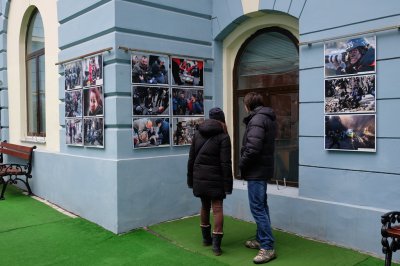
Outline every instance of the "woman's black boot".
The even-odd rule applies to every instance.
[[[224,233],[213,233],[212,240],[212,249],[214,253],[214,255],[219,256],[222,254],[221,245],[223,234]]]
[[[212,244],[211,231],[211,227],[210,225],[206,226],[205,225],[201,225],[202,234],[203,238],[203,246],[210,246]]]

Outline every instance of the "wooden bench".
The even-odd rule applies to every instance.
[[[31,173],[32,167],[32,162],[33,150],[36,149],[36,146],[30,147],[8,143],[4,141],[0,143],[0,182],[3,186],[0,196],[0,200],[4,200],[4,194],[6,190],[8,184],[17,184],[17,181],[20,181],[24,183],[28,191],[28,195],[32,194],[28,179],[32,177]],[[7,154],[8,163],[4,163],[4,154]],[[10,162],[13,158],[18,160],[23,163]],[[25,176],[25,180],[21,179],[20,176]],[[5,178],[8,177],[8,179]]]
[[[385,214],[381,216],[381,221],[382,225],[381,232],[382,238],[381,242],[383,247],[382,246],[382,250],[385,255],[385,266],[390,266],[392,258],[392,253],[400,249],[400,211],[393,211]]]

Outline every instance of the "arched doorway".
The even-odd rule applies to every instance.
[[[246,115],[243,105],[243,99],[246,94],[251,91],[257,91],[264,95],[264,101],[267,106],[271,106],[274,110],[277,116],[277,131],[275,161],[275,173],[273,182],[286,180],[287,185],[298,186],[298,132],[299,110],[298,106],[299,90],[299,61],[298,40],[287,30],[277,27],[271,27],[259,30],[247,39],[242,45],[236,58],[233,72],[233,97],[234,103],[233,108],[235,125],[234,128],[234,137],[235,135],[234,148],[235,176],[240,178],[238,167],[241,143],[245,127],[242,121]]]

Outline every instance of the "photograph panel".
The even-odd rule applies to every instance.
[[[170,146],[170,119],[167,117],[146,117],[140,118],[134,117],[132,120],[132,127],[133,149],[140,148],[165,147]]]
[[[376,152],[376,119],[375,114],[345,114],[343,115],[329,115],[325,116],[325,150],[361,151],[372,152]]]
[[[204,62],[203,60],[183,58],[175,57],[171,57],[172,69],[172,85],[183,86],[204,86],[203,82],[204,74]]]
[[[96,87],[92,87],[83,89],[84,109],[84,116],[100,116],[104,115],[104,98],[103,87],[101,86],[94,86]]]
[[[103,56],[101,55],[97,55],[92,57],[86,58],[83,61],[83,81],[84,87],[88,87],[96,85],[102,85],[103,83]]]
[[[363,76],[351,76],[325,80],[325,113],[346,113],[369,112],[376,112],[376,88],[375,75],[365,75]]]
[[[82,90],[73,90],[71,91],[65,91],[65,117],[82,117]]]
[[[74,118],[70,119],[66,119],[65,124],[66,140],[66,144],[69,145],[82,146],[83,144],[83,122],[82,118]]]
[[[376,36],[370,36],[368,37],[354,37],[352,38],[325,42],[324,50],[325,56],[325,77],[330,77],[346,75],[360,74],[371,73],[375,72],[376,60]]]
[[[169,87],[139,86],[134,85],[132,88],[132,112],[133,116],[144,116],[161,115],[168,116],[170,113],[169,100]]]
[[[64,68],[65,86],[65,90],[79,89],[82,88],[83,83],[83,79],[82,62],[80,59],[79,61],[75,61],[70,63],[65,64]]]
[[[94,147],[103,148],[104,146],[104,118],[102,117],[85,117],[84,120],[84,145],[90,147]]]
[[[198,129],[199,125],[204,122],[204,117],[177,117],[173,118],[173,146],[191,145],[193,140],[193,138]]]
[[[169,57],[165,55],[157,55],[149,54],[133,53],[131,56],[131,68],[132,84],[156,84],[163,85],[161,84],[169,85]]]
[[[204,100],[203,93],[204,93],[203,89],[177,88],[172,88],[173,115],[176,116],[200,115],[204,115]]]

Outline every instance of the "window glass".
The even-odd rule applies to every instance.
[[[28,30],[27,37],[27,53],[29,54],[44,48],[44,33],[43,24],[41,16],[39,12],[36,12],[32,17]]]

